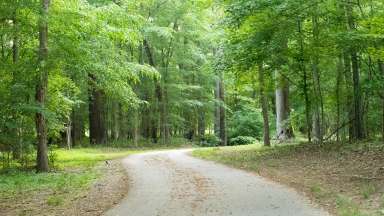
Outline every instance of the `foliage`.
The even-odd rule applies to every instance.
[[[199,145],[203,147],[214,147],[219,145],[221,141],[220,140],[216,135],[212,134],[208,134],[203,137],[201,137],[199,141]]]
[[[255,109],[250,107],[245,107],[242,109],[234,112],[231,116],[228,122],[229,130],[229,136],[230,140],[237,137],[241,137],[243,136],[248,137],[252,137],[261,138],[262,134],[262,130],[263,126],[261,112],[259,109]]]
[[[239,137],[231,138],[229,144],[232,145],[247,145],[252,144],[256,142],[256,139],[252,137],[246,136],[237,136]]]

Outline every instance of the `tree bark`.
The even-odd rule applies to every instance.
[[[214,132],[217,137],[220,137],[220,105],[221,107],[220,100],[220,82],[219,78],[216,78],[215,93],[215,113],[214,128]]]
[[[337,72],[336,92],[336,105],[337,109],[336,124],[336,128],[339,128],[341,123],[341,100],[340,102],[341,94],[341,87],[343,68],[342,55],[340,55],[338,59]],[[336,133],[336,138],[337,142],[340,142],[340,130],[337,130]]]
[[[157,97],[157,101],[154,104],[152,108],[154,113],[159,113],[159,108],[161,109],[163,108],[158,106],[162,104],[163,100],[162,90],[160,84],[159,80],[155,80],[155,96]],[[156,64],[154,60],[154,56],[153,55],[149,44],[147,40],[145,38],[143,42],[143,43],[147,56],[149,63],[152,67],[156,67]],[[153,115],[152,117],[151,122],[151,133],[152,141],[155,143],[159,142],[158,141],[157,131],[158,125],[156,119]],[[165,117],[161,115],[160,119]],[[163,120],[160,120],[160,125],[162,121]]]
[[[199,113],[198,114],[198,134],[200,139],[204,137],[206,128],[205,115],[205,113],[203,109],[200,109]]]
[[[98,89],[95,85],[96,80],[94,76],[91,74],[89,74],[89,121],[90,139],[90,143],[93,144],[104,144],[106,141],[106,134],[105,120],[103,110],[104,99],[102,90]]]
[[[314,91],[314,97],[315,99],[313,105],[314,105],[313,120],[313,131],[315,141],[321,143],[323,142],[323,121],[324,117],[323,100],[322,96],[320,83],[319,64],[319,60],[318,51],[316,50],[319,46],[318,42],[319,38],[318,18],[315,14],[312,18],[313,30],[313,38],[315,51],[312,60],[313,85]]]
[[[112,139],[115,141],[119,139],[120,137],[120,133],[119,135],[120,129],[120,109],[120,104],[114,100],[112,100],[112,125]]]
[[[85,110],[83,109],[87,109],[81,104],[80,103],[79,107],[75,107],[72,112],[71,119],[72,125],[71,129],[72,129],[71,133],[72,137],[72,142],[73,146],[80,144],[82,144],[85,132],[83,116],[85,114]]]
[[[48,69],[47,65],[48,57],[48,21],[47,23],[50,0],[41,0],[41,16],[39,22],[39,65],[40,69],[39,73],[38,82],[36,89],[36,101],[39,105],[41,110],[36,113],[36,129],[38,142],[37,147],[37,168],[36,166],[38,172],[45,172],[49,171],[48,158],[47,135],[47,130],[46,119],[43,113],[43,109],[45,108],[46,97],[48,84]]]
[[[345,111],[348,115],[349,120],[350,124],[349,123],[348,131],[349,141],[352,141],[354,138],[354,130],[355,132],[354,126],[355,128],[354,119],[353,96],[352,89],[351,62],[349,53],[345,50],[343,55],[344,61],[344,74],[346,85],[346,98],[347,102],[346,104]]]
[[[283,77],[276,70],[276,74],[277,84],[275,92],[276,96],[276,119],[277,139],[284,141],[293,137],[293,134],[290,122],[289,121],[289,117],[290,113],[289,108],[289,88],[288,81]]]
[[[219,95],[221,104],[220,109],[220,133],[221,145],[225,146],[227,145],[227,141],[226,124],[226,119],[225,100],[225,88],[224,83],[223,76],[221,73],[220,78],[220,88]]]
[[[355,45],[351,44],[349,48],[350,58],[351,56],[352,69],[353,91],[353,99],[354,117],[353,126],[354,124],[353,138],[357,140],[361,140],[365,138],[365,135],[363,127],[361,93],[359,67],[359,57]],[[353,15],[353,11],[352,2],[348,1],[346,5],[346,17],[349,31],[356,31],[356,26],[355,19]]]
[[[13,75],[13,81],[15,85],[16,79],[17,73],[17,66],[19,58],[19,30],[17,14],[17,9],[15,9],[13,16],[14,33],[13,38],[12,54],[13,58],[13,63],[16,69],[14,70]],[[12,158],[15,159],[20,159],[22,152],[22,140],[21,133],[22,129],[20,128],[15,128],[14,130],[13,128],[14,134],[15,137],[16,135],[16,142],[13,148],[12,149]]]
[[[308,92],[307,72],[304,60],[304,44],[302,30],[302,23],[300,19],[299,18],[297,22],[298,26],[299,39],[300,49],[300,53],[299,66],[303,76],[303,92],[305,100],[305,107],[307,131],[307,136],[308,142],[312,142],[311,135],[311,130],[310,109],[310,102]]]
[[[263,120],[263,137],[264,145],[267,146],[271,146],[270,140],[270,136],[269,131],[270,130],[269,126],[268,107],[268,101],[265,95],[265,90],[264,73],[263,62],[259,62],[259,87],[260,101],[262,110]]]
[[[384,140],[384,84],[383,84],[381,93],[382,107],[382,118],[381,122],[382,126],[381,130],[382,138],[383,142]],[[381,72],[382,80],[384,80],[384,64],[380,59],[378,62],[379,71]],[[383,81],[382,83],[384,83]]]

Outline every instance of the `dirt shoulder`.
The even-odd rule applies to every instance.
[[[75,216],[79,215],[86,216],[96,216],[101,215],[107,210],[119,202],[127,193],[129,185],[128,177],[120,160],[112,160],[107,164],[103,162],[92,168],[92,172],[97,173],[95,179],[91,184],[84,187],[78,191],[71,191],[58,193],[51,190],[41,191],[30,193],[27,192],[23,195],[19,195],[12,197],[12,199],[1,200],[0,211],[0,215],[11,216],[28,215],[51,216],[68,215]],[[84,170],[68,170],[65,172],[81,172]]]
[[[314,201],[334,214],[342,216],[384,215],[384,146],[367,144],[348,146],[333,143],[322,147],[314,145],[299,145],[276,147],[269,149],[254,147],[234,147],[206,150],[200,150],[193,154],[202,158],[220,162],[240,168],[255,171],[260,175],[294,188],[298,191],[304,193]]]
[[[110,161],[109,165],[105,164],[99,167],[100,171],[103,173],[103,177],[92,185],[89,190],[80,195],[78,198],[68,203],[62,208],[53,210],[54,215],[66,215],[97,216],[101,215],[107,210],[111,208],[124,198],[128,191],[129,183],[127,173],[122,165],[121,160],[116,160],[114,161]]]

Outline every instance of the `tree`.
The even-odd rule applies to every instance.
[[[39,22],[39,68],[38,83],[36,89],[36,101],[40,106],[40,110],[36,114],[36,128],[38,140],[37,151],[37,170],[40,172],[45,172],[49,171],[48,158],[47,135],[47,130],[46,119],[43,112],[45,107],[47,90],[48,84],[48,24],[48,15],[50,0],[41,0],[41,16]]]
[[[259,79],[259,87],[260,101],[262,109],[263,121],[264,126],[263,129],[264,129],[263,134],[263,141],[265,146],[269,146],[271,145],[270,140],[269,130],[270,130],[269,126],[268,107],[268,103],[267,99],[265,95],[265,88],[264,73],[263,62],[261,61],[260,60],[258,69]]]

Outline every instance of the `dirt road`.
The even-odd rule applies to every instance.
[[[189,150],[171,150],[133,155],[125,159],[124,163],[131,179],[129,194],[121,203],[106,213],[106,216],[231,216],[328,216],[329,214],[311,205],[307,199],[301,196],[291,189],[269,181],[254,174],[220,165],[215,163],[194,158],[188,155]]]

